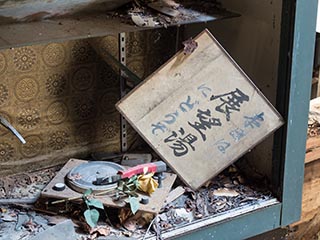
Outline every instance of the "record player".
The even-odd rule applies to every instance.
[[[127,206],[125,199],[119,201],[119,199],[114,199],[118,191],[117,189],[119,180],[129,178],[135,175],[151,172],[157,172],[162,174],[161,186],[156,189],[151,195],[138,191],[136,192],[138,196],[139,200],[144,199],[148,199],[147,203],[140,203],[139,210],[156,214],[165,204],[165,200],[169,193],[176,178],[176,174],[165,172],[166,167],[163,162],[156,162],[139,165],[135,167],[128,167],[109,161],[89,161],[77,159],[70,159],[51,181],[43,190],[41,194],[41,198],[49,199],[51,201],[68,199],[71,201],[79,201],[84,193],[87,189],[92,189],[95,198],[100,200],[106,207],[122,208]]]

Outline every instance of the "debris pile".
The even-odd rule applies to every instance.
[[[166,27],[171,24],[180,24],[186,22],[191,21],[197,18],[202,15],[210,14],[214,16],[216,14],[226,11],[222,6],[222,4],[216,0],[212,1],[180,1],[166,0],[154,1],[136,0],[129,3],[125,6],[109,14],[113,17],[120,17],[123,22],[130,24],[134,24],[140,27],[149,27],[151,28],[159,26]]]
[[[248,94],[253,91],[259,93],[246,76],[238,77],[238,82],[231,81],[229,68],[242,74],[206,29],[197,38],[184,41],[184,50],[173,60],[175,64],[164,66],[161,70],[164,78],[155,78],[151,81],[158,81],[163,85],[149,84],[152,88],[140,94],[132,101],[127,97],[117,106],[127,118],[133,117],[137,121],[129,120],[139,133],[150,137],[149,143],[173,169],[169,169],[155,152],[142,154],[92,154],[90,160],[71,159],[58,171],[40,171],[31,175],[25,174],[9,183],[10,176],[2,185],[3,191],[8,197],[13,192],[22,194],[16,198],[26,195],[20,190],[32,185],[44,187],[38,202],[23,202],[7,201],[6,211],[2,211],[0,229],[5,229],[8,222],[16,225],[12,231],[21,231],[25,239],[48,239],[53,236],[57,239],[62,239],[66,236],[72,236],[72,239],[91,240],[107,236],[119,238],[126,237],[140,238],[155,237],[162,240],[162,235],[191,223],[194,224],[221,216],[231,217],[273,204],[278,203],[264,183],[250,175],[251,182],[247,181],[238,168],[233,165],[241,154],[253,148],[258,142],[283,124],[282,119],[260,94]],[[139,17],[131,19],[141,26],[156,25],[154,18],[143,18],[145,6],[135,6],[134,15]],[[172,1],[165,1],[166,12],[171,7],[170,14],[181,10],[181,6]],[[221,84],[222,78],[215,85],[216,78],[203,79],[215,73],[211,70],[220,69],[220,77],[224,77],[226,85]],[[142,94],[150,95],[158,87],[159,91],[151,105]],[[51,216],[45,223],[37,219],[37,213]],[[59,222],[58,216],[62,216],[70,221]],[[147,6],[153,9],[159,7],[148,2]],[[181,96],[177,98],[172,95],[180,92]],[[173,81],[167,75],[179,79]],[[159,108],[159,96],[163,105]],[[211,131],[213,127],[221,128],[215,131]],[[149,128],[145,125],[155,122]],[[215,111],[217,118],[210,114]],[[48,227],[51,222],[55,227]],[[197,74],[203,70],[202,76]],[[126,97],[134,96],[135,92]],[[185,81],[192,75],[192,79]],[[191,132],[183,130],[189,128]],[[137,112],[136,105],[140,108]],[[138,129],[136,122],[140,124]],[[185,186],[182,181],[190,187]]]
[[[31,210],[26,206],[25,208],[19,207],[15,207],[1,206],[0,211],[0,238],[3,239],[13,240],[14,239],[31,239],[35,236],[44,231],[50,228],[51,223],[44,217]]]
[[[61,166],[56,166],[54,167],[45,169],[42,171],[30,172],[29,174],[28,172],[0,178],[0,203],[10,202],[10,199],[14,199],[12,201],[16,201],[15,199],[19,199],[20,201],[34,199],[34,201],[39,197],[40,193],[43,189],[51,180],[56,174],[60,170]]]
[[[261,189],[261,184],[257,182],[253,185],[247,182],[236,167],[231,166],[200,189],[196,191],[184,186],[177,181],[176,186],[168,195],[162,208],[157,214],[141,211],[138,203],[131,202],[135,194],[135,189],[124,197],[129,203],[130,208],[124,207],[118,208],[106,207],[92,190],[87,190],[79,199],[61,199],[59,204],[52,204],[58,200],[51,201],[47,199],[40,198],[36,204],[18,204],[13,202],[9,205],[1,206],[0,231],[0,237],[12,236],[16,239],[43,239],[54,234],[58,231],[53,229],[53,225],[58,228],[62,227],[60,234],[73,236],[73,239],[92,240],[102,236],[141,238],[145,236],[156,236],[161,237],[161,233],[189,223],[221,214],[225,214],[235,209],[254,205],[272,199],[271,193],[265,188]],[[39,176],[36,184],[46,184],[48,178],[57,173],[57,168],[45,170],[25,175],[32,177]],[[158,183],[146,184],[146,179],[143,174],[130,180],[132,184],[139,185],[147,192],[156,188]],[[13,189],[16,189],[15,198],[20,196],[16,193],[24,194],[17,189],[22,189],[26,186],[13,181]]]
[[[308,122],[308,129],[307,133],[308,137],[315,137],[320,135],[320,110],[319,112],[320,106],[320,98],[315,98],[310,101],[309,113]]]
[[[309,124],[308,125],[307,136],[310,137],[315,137],[320,135],[320,123],[316,122],[315,123]]]
[[[173,202],[169,203],[164,207],[163,212],[159,215],[158,222],[162,230],[171,228],[171,227],[192,222],[192,221],[228,212],[228,211],[246,206],[251,206],[273,198],[271,192],[265,187],[261,189],[261,185],[257,186],[257,182],[255,185],[251,185],[247,182],[243,178],[235,167],[231,165],[231,167],[215,178],[211,181],[208,182],[206,186],[196,191],[189,188],[185,188],[185,193]]]

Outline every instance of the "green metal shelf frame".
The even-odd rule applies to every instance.
[[[306,144],[307,125],[311,90],[314,53],[314,47],[315,43],[317,8],[318,0],[297,0],[295,7],[295,18],[293,36],[292,52],[291,65],[288,69],[290,81],[290,87],[287,117],[286,141],[284,155],[282,190],[282,208],[281,225],[285,226],[300,219],[301,209],[302,190],[304,179],[304,163]]]
[[[186,240],[190,239],[205,240],[205,239],[232,240],[244,239],[284,226],[288,225],[299,220],[301,214],[302,192],[304,177],[304,163],[308,115],[311,87],[314,52],[317,9],[318,0],[283,0],[281,32],[280,54],[277,101],[277,107],[284,117],[286,121],[286,125],[276,134],[274,147],[273,172],[274,183],[277,187],[277,194],[282,203],[234,218],[227,221],[210,226],[176,238]]]
[[[177,239],[186,240],[195,240],[193,239],[202,240],[214,239],[221,240],[239,240],[248,238],[279,227],[279,223],[281,218],[281,203],[273,206],[258,210],[252,213],[242,215],[238,217],[233,218],[228,221],[223,222],[195,231],[184,236],[177,237]]]

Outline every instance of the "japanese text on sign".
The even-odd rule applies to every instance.
[[[163,141],[172,149],[173,153],[176,157],[181,157],[185,155],[190,151],[196,151],[196,142],[201,141],[206,142],[207,139],[206,132],[211,129],[221,127],[223,126],[224,118],[228,123],[232,118],[232,112],[241,112],[241,105],[245,102],[249,102],[250,98],[244,92],[237,88],[235,90],[227,93],[217,95],[213,95],[209,98],[212,103],[212,109],[205,109],[196,108],[196,115],[197,121],[188,121],[189,131],[182,127],[170,133]],[[229,133],[229,139],[222,139],[213,144],[215,145],[220,153],[224,154],[232,146],[232,142],[238,142],[248,134],[247,129],[259,128],[264,120],[264,112],[260,112],[253,116],[243,116],[243,126],[233,128]],[[186,101],[181,103],[178,109],[175,113],[167,114],[164,116],[164,120],[156,124],[152,124],[152,133],[157,135],[157,131],[164,133],[168,130],[167,125],[174,123],[179,116],[179,114],[192,110],[201,102],[199,101],[191,101],[191,97],[189,95]],[[197,88],[205,99],[208,97],[208,93],[212,91],[209,87],[202,85]]]

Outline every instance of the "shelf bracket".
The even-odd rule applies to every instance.
[[[125,118],[121,115],[120,123],[121,125],[120,132],[121,130],[121,152],[126,152],[128,148],[127,141],[127,122]],[[125,66],[126,66],[126,33],[120,33],[119,36],[119,51],[120,63]],[[124,71],[120,69],[120,96],[121,98],[125,96],[126,94],[126,75]]]

